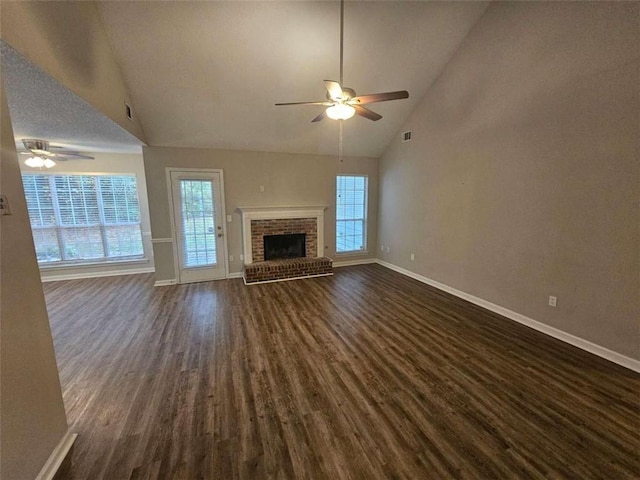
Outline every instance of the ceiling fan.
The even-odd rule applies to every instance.
[[[25,149],[18,152],[23,155],[31,155],[24,163],[29,167],[39,168],[43,167],[50,168],[54,166],[56,161],[64,161],[74,159],[94,159],[94,157],[73,151],[65,150],[64,147],[50,145],[48,141],[37,139],[21,139]],[[58,152],[52,152],[51,149],[58,149]]]
[[[344,36],[344,0],[341,0],[340,29],[340,82],[329,80],[323,80],[327,91],[327,100],[323,100],[310,102],[300,102],[278,103],[275,106],[294,105],[319,105],[327,107],[324,111],[314,118],[311,122],[318,122],[322,120],[326,117],[337,120],[345,120],[350,118],[355,114],[374,121],[380,120],[382,116],[363,106],[367,104],[392,100],[405,99],[410,96],[407,90],[363,95],[358,96],[354,90],[343,86],[343,58]]]

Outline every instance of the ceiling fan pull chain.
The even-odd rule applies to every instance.
[[[344,124],[344,120],[340,119],[342,120],[339,120],[339,158],[338,173],[341,173],[341,168],[344,160],[343,157],[343,136]]]

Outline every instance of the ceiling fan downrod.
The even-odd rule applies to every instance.
[[[344,47],[344,0],[341,0],[340,23],[340,84],[342,87],[343,83],[343,61],[344,57],[343,53]]]

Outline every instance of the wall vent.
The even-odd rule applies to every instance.
[[[401,142],[404,143],[412,140],[412,131],[406,131],[401,134]]]
[[[125,102],[125,107],[126,115],[128,119],[132,120],[132,109],[130,105],[126,103]]]

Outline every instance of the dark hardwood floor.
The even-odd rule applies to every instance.
[[[432,479],[463,478],[640,479],[640,375],[610,363],[382,267],[371,265],[336,269],[336,276],[244,287],[241,279],[156,288],[150,275],[44,284],[70,426],[79,435],[65,479]]]

